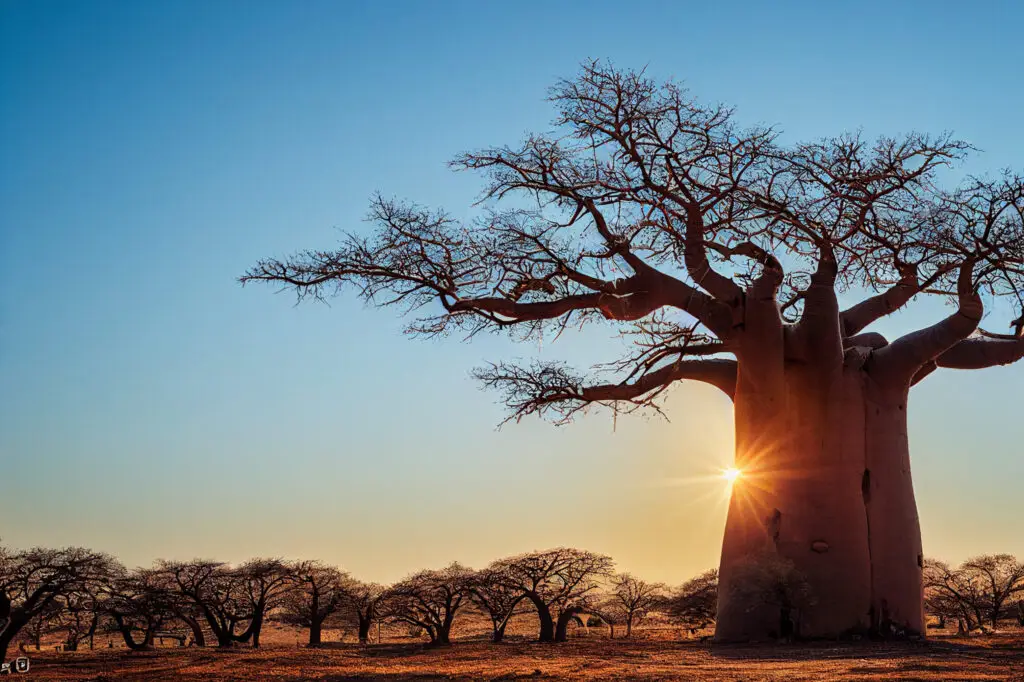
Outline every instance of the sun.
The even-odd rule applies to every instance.
[[[722,473],[722,477],[726,479],[730,484],[735,482],[741,475],[741,471],[738,469],[733,467],[729,467],[731,468],[724,469]]]

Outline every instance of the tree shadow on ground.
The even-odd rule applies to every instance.
[[[728,660],[748,660],[760,662],[789,662],[805,660],[834,660],[851,659],[884,660],[904,658],[909,655],[930,658],[986,661],[992,663],[1019,659],[1024,666],[1024,651],[1008,639],[1006,642],[990,641],[983,645],[964,642],[936,641],[904,642],[812,642],[782,645],[772,644],[714,644],[710,649],[711,657]]]

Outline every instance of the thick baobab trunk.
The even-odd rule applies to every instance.
[[[869,543],[872,571],[872,630],[884,636],[900,631],[914,634],[924,633],[923,576],[923,554],[919,520],[911,477],[907,419],[907,390],[882,389],[869,380],[866,389],[866,462],[864,478],[864,498],[868,521]]]
[[[867,355],[854,349],[834,371],[816,369],[814,365],[787,362],[775,376],[744,377],[741,366],[735,399],[736,425],[736,465],[743,473],[732,490],[722,554],[716,639],[725,641],[766,639],[789,636],[834,638],[848,634],[895,630],[923,633],[923,600],[920,533],[910,476],[906,426],[906,390],[896,393],[876,387],[862,365]],[[749,579],[752,561],[768,552],[792,564],[795,574],[787,574],[789,596],[753,595],[741,582]],[[779,615],[788,610],[785,623]]]

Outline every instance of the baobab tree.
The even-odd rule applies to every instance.
[[[803,613],[802,634],[828,637],[896,622],[904,632],[923,632],[921,538],[910,470],[906,412],[910,389],[938,368],[977,369],[1012,363],[1024,356],[1024,291],[1024,183],[1018,175],[968,179],[955,189],[940,186],[943,169],[963,159],[971,147],[951,137],[913,134],[867,142],[854,134],[801,144],[782,144],[773,129],[739,127],[730,108],[702,105],[673,83],[664,84],[596,62],[554,87],[555,130],[515,145],[462,154],[451,165],[483,173],[485,213],[473,224],[462,224],[447,213],[377,197],[369,210],[377,231],[370,237],[349,234],[337,248],[259,262],[240,279],[280,284],[319,299],[350,285],[372,303],[437,311],[411,323],[409,331],[427,336],[501,329],[537,336],[593,321],[612,321],[636,344],[635,352],[587,374],[560,363],[493,364],[476,372],[482,383],[501,392],[514,420],[537,413],[563,423],[595,404],[619,412],[658,407],[669,386],[690,379],[722,390],[735,405],[735,467],[744,472],[732,490],[720,564],[717,639],[761,638],[777,628],[780,616],[768,605],[752,611],[731,596],[750,557],[773,551],[806,577],[819,605]],[[917,297],[940,297],[956,308],[948,317],[889,341],[870,327]],[[982,317],[991,306],[1005,323],[1020,312],[1005,335],[981,330]],[[838,294],[863,295],[855,305],[841,307]]]

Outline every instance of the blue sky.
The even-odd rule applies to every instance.
[[[705,387],[677,387],[668,402],[670,422],[594,415],[564,429],[533,421],[496,430],[503,411],[468,375],[482,361],[537,353],[500,339],[424,341],[405,338],[395,310],[370,310],[352,296],[296,307],[291,294],[238,285],[235,278],[258,259],[335,244],[339,229],[367,230],[362,220],[375,190],[469,216],[480,179],[447,171],[444,163],[459,151],[514,142],[550,124],[546,88],[590,56],[681,80],[701,99],[737,105],[740,121],[778,125],[792,141],[860,129],[867,134],[952,130],[983,150],[965,168],[977,172],[1024,168],[1021,8],[1016,2],[946,3],[616,3],[70,2],[2,0],[0,12],[0,538],[13,546],[85,544],[141,565],[156,557],[244,559],[257,554],[324,558],[377,581],[456,559],[475,566],[505,554],[564,543],[609,552],[627,569],[673,583],[716,564],[725,509],[716,483],[671,484],[722,467],[732,454],[728,403]],[[1024,556],[1023,518],[1024,364],[1012,368],[935,376],[913,395],[910,416],[915,479],[927,553],[955,561],[974,553],[1005,550]],[[539,350],[581,365],[613,358],[618,344],[600,329]],[[945,313],[941,304],[919,304],[881,328],[892,333],[926,323]]]

